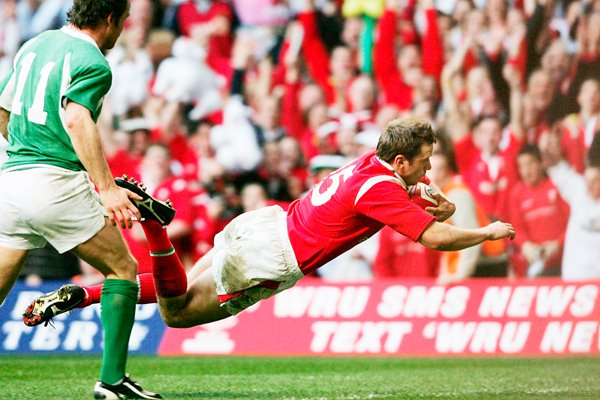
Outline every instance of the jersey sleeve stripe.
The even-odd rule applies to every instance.
[[[387,181],[395,183],[401,186],[405,189],[407,189],[407,185],[403,180],[393,176],[384,175],[375,176],[370,178],[363,184],[358,192],[354,202],[355,206],[363,196],[374,186],[379,183]]]

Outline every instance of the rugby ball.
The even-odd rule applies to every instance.
[[[434,196],[434,192],[430,186],[422,182],[418,182],[417,184],[409,186],[407,189],[411,202],[415,203],[415,204],[424,209],[427,207],[434,207],[438,206],[438,202]]]

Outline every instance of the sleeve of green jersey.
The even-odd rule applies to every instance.
[[[68,87],[62,98],[62,104],[66,104],[65,99],[79,104],[89,109],[95,120],[101,108],[103,99],[110,88],[112,83],[112,75],[108,65],[97,65],[89,65],[74,74]]]

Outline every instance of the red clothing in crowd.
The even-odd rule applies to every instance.
[[[562,249],[569,216],[569,206],[562,198],[549,178],[546,178],[536,186],[528,186],[521,182],[517,182],[513,187],[510,193],[509,219],[518,233],[514,241],[518,251],[514,260],[514,267],[518,275],[525,275],[527,262],[520,253],[521,246],[526,242],[531,242],[539,245],[547,241],[558,240],[561,246],[560,252],[547,261],[545,267],[547,269],[556,269],[560,267],[562,256]]]
[[[521,143],[514,135],[510,134],[508,142],[503,150],[491,161],[484,158],[473,142],[472,135],[468,135],[463,139],[455,144],[456,160],[461,174],[470,188],[477,202],[488,216],[494,217],[503,220],[507,215],[507,202],[511,187],[519,179],[515,160]],[[496,168],[490,168],[492,161],[497,163]]]
[[[177,12],[176,19],[180,30],[183,35],[190,37],[193,30],[194,25],[207,23],[217,16],[223,16],[231,22],[233,19],[233,12],[230,5],[222,1],[216,1],[210,2],[208,9],[204,10],[197,6],[195,1],[189,0],[181,4]],[[212,35],[209,39],[208,45],[207,62],[209,66],[219,73],[225,76],[230,76],[230,59],[233,42],[233,36],[229,33],[224,35]]]
[[[199,176],[199,161],[197,155],[190,146],[186,137],[182,134],[178,134],[171,139],[168,144],[173,159],[179,162],[181,166],[181,171],[176,174],[185,179],[193,181]]]
[[[160,128],[153,128],[150,133],[151,142],[164,143],[168,146],[172,159],[180,164],[181,168],[181,171],[174,171],[175,174],[185,179],[194,180],[199,176],[199,163],[198,156],[190,146],[188,139],[183,131],[177,132],[168,137]]]
[[[137,180],[141,180],[139,169],[143,156],[134,156],[124,149],[120,149],[116,152],[111,157],[107,157],[107,162],[110,170],[113,176],[118,177],[122,176],[124,174]]]
[[[193,246],[192,253],[192,259],[194,262],[208,252],[214,245],[214,237],[218,231],[215,221],[209,215],[207,204],[209,200],[208,193],[201,191],[192,194],[193,221],[192,242]]]
[[[380,232],[379,249],[373,264],[372,269],[374,278],[405,277],[417,278],[436,277],[438,272],[438,258],[437,254],[419,243],[416,243],[399,233],[388,227],[384,227]]]
[[[298,14],[298,19],[304,30],[304,35],[302,45],[302,52],[308,69],[311,76],[320,86],[323,89],[327,103],[332,104],[336,102],[336,91],[331,78],[329,66],[330,64],[330,56],[319,34],[315,12],[305,12]]]
[[[309,274],[316,269],[374,234],[386,225],[403,234],[413,241],[417,241],[428,226],[435,220],[433,216],[411,202],[403,181],[397,177],[391,167],[377,158],[374,151],[366,154],[342,168],[330,174],[301,199],[295,201],[291,204],[287,213],[287,228],[290,241],[300,268],[305,274]]]
[[[284,83],[284,94],[281,103],[281,125],[290,136],[300,141],[302,140],[304,131],[306,130],[306,125],[304,117],[301,113],[299,102],[299,95],[301,88],[301,83],[297,82],[293,83]]]
[[[384,95],[386,104],[395,104],[402,110],[409,110],[413,103],[413,87],[404,82],[402,72],[397,68],[396,51],[396,29],[397,13],[391,10],[386,10],[379,22],[379,36],[375,43],[374,50],[374,71],[376,79]],[[439,82],[443,65],[443,45],[438,30],[436,10],[428,8],[425,12],[427,23],[427,28],[421,40],[422,66],[424,74],[435,78]]]

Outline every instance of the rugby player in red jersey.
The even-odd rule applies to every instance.
[[[456,207],[440,194],[436,194],[438,205],[427,212],[410,200],[407,187],[420,181],[428,170],[436,136],[429,122],[413,119],[396,119],[388,124],[380,138],[376,150],[366,154],[331,173],[302,198],[292,203],[286,212],[276,205],[241,214],[227,225],[215,238],[215,247],[201,258],[187,274],[179,261],[163,227],[155,221],[147,220],[142,222],[150,247],[153,264],[153,280],[141,276],[141,301],[152,302],[156,293],[161,314],[166,324],[173,327],[188,327],[218,320],[236,314],[255,303],[293,286],[298,280],[372,235],[386,225],[415,241],[435,250],[458,250],[491,240],[515,237],[515,231],[511,224],[499,221],[477,229],[461,229],[442,222],[453,214]],[[87,296],[79,306],[84,306],[96,301],[96,288],[86,288]],[[40,315],[35,324],[46,320],[53,315]],[[133,183],[130,190],[137,190]]]

